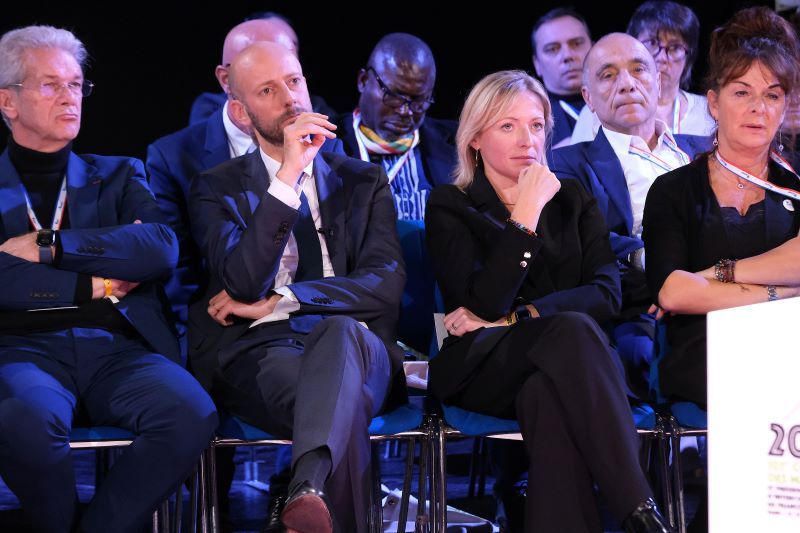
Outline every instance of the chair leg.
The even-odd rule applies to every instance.
[[[208,477],[209,461],[207,457],[206,460],[201,460],[198,466],[198,501],[197,505],[198,509],[198,523],[201,533],[206,533],[213,528],[213,523],[209,508],[208,501],[209,482]]]
[[[676,514],[673,495],[670,472],[669,441],[671,433],[671,427],[666,428],[664,420],[660,420],[658,426],[658,436],[659,474],[665,509],[670,523],[670,527],[675,529],[676,525]]]
[[[177,487],[175,495],[174,522],[174,527],[171,529],[176,533],[181,533],[182,525],[183,501],[183,483],[180,483]]]
[[[405,533],[406,524],[408,513],[410,498],[411,484],[411,480],[413,473],[413,466],[416,443],[415,437],[408,438],[406,461],[406,466],[404,475],[399,514],[397,533]]]
[[[381,490],[380,457],[379,444],[373,443],[371,446],[371,492],[368,530],[372,533],[380,533],[383,528],[382,497]]]
[[[486,479],[488,468],[489,444],[489,440],[484,438],[480,454],[479,480],[477,496],[479,499],[483,499],[485,495]]]
[[[421,439],[420,444],[419,467],[418,492],[419,499],[418,501],[417,514],[415,522],[415,533],[428,533],[430,526],[426,506],[427,502],[426,485],[428,481],[427,476],[426,467],[429,461],[429,456],[428,452],[431,443],[429,437],[431,429],[431,424],[428,418],[424,423],[427,435]]]
[[[470,459],[469,474],[468,498],[470,499],[474,498],[477,479],[477,474],[482,438],[476,436],[473,440],[473,445]]]
[[[204,462],[204,455],[206,452],[205,450],[201,455],[200,459],[193,472],[189,480],[189,494],[188,527],[189,533],[196,533],[198,530],[198,493],[203,489],[198,484],[199,476],[200,462]]]
[[[199,486],[203,487],[200,498],[201,514],[204,518],[201,524],[201,529],[202,533],[219,533],[220,529],[219,506],[217,488],[216,457],[216,448],[213,444],[206,449],[206,460],[201,465],[201,473],[205,471],[205,475],[201,477],[202,484]]]
[[[439,517],[438,524],[440,532],[444,533],[447,528],[447,498],[446,489],[447,485],[446,464],[446,437],[444,429],[444,423],[442,419],[437,418],[437,430],[435,434],[437,439],[438,457],[438,470],[437,481],[438,491],[435,498],[439,511]]]
[[[171,524],[170,515],[170,508],[169,499],[166,499],[161,505],[161,513],[162,517],[159,530],[162,533],[170,533],[170,522]]]
[[[160,533],[161,516],[160,515],[161,510],[160,508],[153,512],[152,527],[151,526],[152,533]]]
[[[671,440],[672,448],[672,455],[673,483],[675,498],[675,503],[677,522],[677,528],[679,533],[686,533],[686,524],[682,475],[682,468],[680,454],[680,445],[681,435],[673,417],[672,422],[673,427]]]

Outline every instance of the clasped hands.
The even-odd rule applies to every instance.
[[[229,326],[233,324],[233,316],[251,320],[257,320],[272,313],[282,296],[274,293],[254,303],[250,304],[245,303],[232,299],[224,289],[209,300],[208,308],[207,310],[212,319],[223,326]]]

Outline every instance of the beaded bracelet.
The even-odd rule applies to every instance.
[[[725,283],[731,283],[735,282],[735,275],[734,275],[736,260],[722,259],[715,264],[714,269],[715,278],[719,281]]]
[[[534,236],[539,236],[535,231],[520,223],[516,221],[511,218],[507,218],[507,222],[513,226],[529,235]]]

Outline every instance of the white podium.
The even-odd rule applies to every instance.
[[[711,533],[749,532],[800,533],[800,297],[713,312],[708,315],[709,520]]]

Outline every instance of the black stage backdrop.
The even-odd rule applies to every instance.
[[[464,9],[467,4],[429,1],[355,3],[267,2],[224,0],[217,2],[61,2],[15,1],[5,5],[0,16],[0,32],[31,24],[48,24],[72,30],[86,45],[91,59],[85,76],[96,84],[95,93],[84,102],[82,131],[75,144],[75,151],[112,155],[127,155],[143,158],[150,141],[186,126],[191,102],[200,92],[220,90],[212,72],[220,60],[223,39],[230,28],[255,11],[272,10],[286,15],[299,35],[301,60],[311,93],[323,96],[338,111],[351,110],[357,101],[356,75],[379,37],[390,32],[410,32],[429,43],[437,61],[438,75],[430,116],[456,119],[469,88],[484,75],[501,69],[518,68],[532,71],[529,31],[534,20],[551,8],[565,4],[549,0],[522,2],[497,1],[477,2],[474,8]],[[598,0],[571,3],[587,18],[594,38],[612,31],[624,31],[629,16],[640,2]],[[738,8],[759,3],[735,1],[684,2],[695,10],[701,21],[701,53],[694,72],[695,90],[699,90],[705,67],[709,34]],[[6,133],[0,135],[0,148],[5,147]]]

